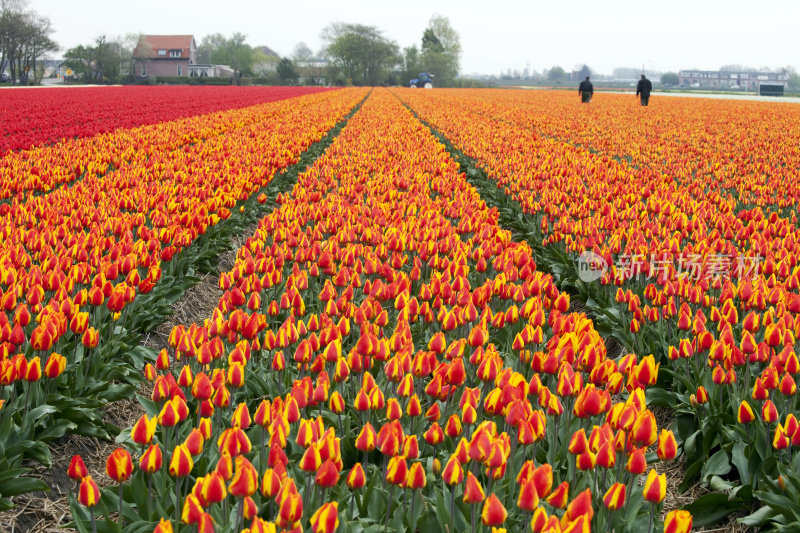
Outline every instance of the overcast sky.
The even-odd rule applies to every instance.
[[[754,67],[800,66],[800,50],[796,39],[800,10],[800,0],[747,1],[743,0],[565,0],[493,1],[351,0],[304,1],[300,0],[135,0],[30,0],[31,8],[49,17],[56,31],[54,38],[63,49],[89,42],[102,33],[113,37],[131,32],[157,34],[193,34],[199,43],[206,34],[244,32],[250,45],[267,45],[282,55],[289,55],[301,40],[316,52],[321,46],[320,31],[333,20],[375,25],[402,47],[420,43],[422,34],[434,12],[448,17],[462,40],[461,72],[466,74],[477,73],[495,74],[508,69],[543,69],[558,65],[569,71],[574,65],[586,63],[597,73],[610,73],[616,67],[636,67],[664,71],[685,68],[716,69],[725,64],[741,64]]]

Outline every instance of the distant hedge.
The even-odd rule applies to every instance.
[[[186,76],[156,76],[154,79],[156,84],[166,84],[170,85],[174,84],[185,85],[229,85],[232,83],[231,78],[223,77],[198,77],[194,76],[190,77]]]

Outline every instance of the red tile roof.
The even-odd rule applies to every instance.
[[[181,58],[185,59],[189,58],[189,51],[193,39],[193,35],[141,35],[134,54],[135,56],[141,58],[145,57],[150,58],[170,58],[169,54],[169,50],[181,49]],[[167,56],[158,56],[158,50],[167,50]]]

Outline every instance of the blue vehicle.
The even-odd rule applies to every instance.
[[[410,80],[410,88],[421,88],[432,89],[434,86],[434,75],[427,73],[420,73],[419,78]]]

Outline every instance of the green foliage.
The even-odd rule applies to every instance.
[[[667,72],[662,74],[660,80],[662,85],[670,86],[674,86],[678,84],[679,80],[678,75],[673,72]]]
[[[254,64],[257,54],[251,46],[246,43],[246,34],[237,32],[228,37],[218,33],[205,36],[198,48],[198,62],[202,64],[217,64],[230,66],[236,73],[237,78],[243,75],[252,75]]]
[[[416,45],[413,45],[403,49],[403,73],[402,78],[399,84],[402,85],[406,85],[410,79],[413,79],[417,77],[420,71],[420,52]]]
[[[93,45],[79,45],[70,49],[65,52],[65,65],[74,71],[74,77],[83,81],[91,83],[112,83],[118,81],[120,76],[120,43],[109,42],[104,34],[96,38]]]
[[[276,68],[277,74],[282,84],[289,84],[296,81],[298,77],[298,74],[294,62],[290,59],[286,57],[281,59]]]
[[[422,48],[424,52],[432,52],[441,53],[445,51],[443,46],[431,27],[427,27],[423,34],[422,41]]]
[[[554,81],[560,81],[566,78],[566,73],[564,69],[559,66],[555,66],[548,70],[547,75],[549,80]]]
[[[232,79],[227,77],[198,77],[194,76],[190,77],[184,76],[158,76],[154,78],[154,84],[179,85],[229,85],[232,83]]]
[[[461,47],[459,34],[453,29],[446,17],[439,15],[434,15],[430,20],[422,38],[422,52],[420,60],[420,70],[434,74],[437,86],[449,87],[453,85],[460,68]]]
[[[388,70],[398,64],[401,60],[397,44],[383,36],[382,32],[375,27],[358,24],[338,23],[333,23],[323,32],[322,37],[326,44],[326,49],[331,58],[333,65],[333,76],[340,72],[355,85],[365,85],[374,86],[380,84],[384,80]]]
[[[47,53],[57,51],[59,47],[50,37],[53,32],[50,20],[33,11],[23,11],[10,2],[1,2],[0,7],[0,72],[8,71],[13,82],[23,85],[39,83],[42,71],[40,62]]]

